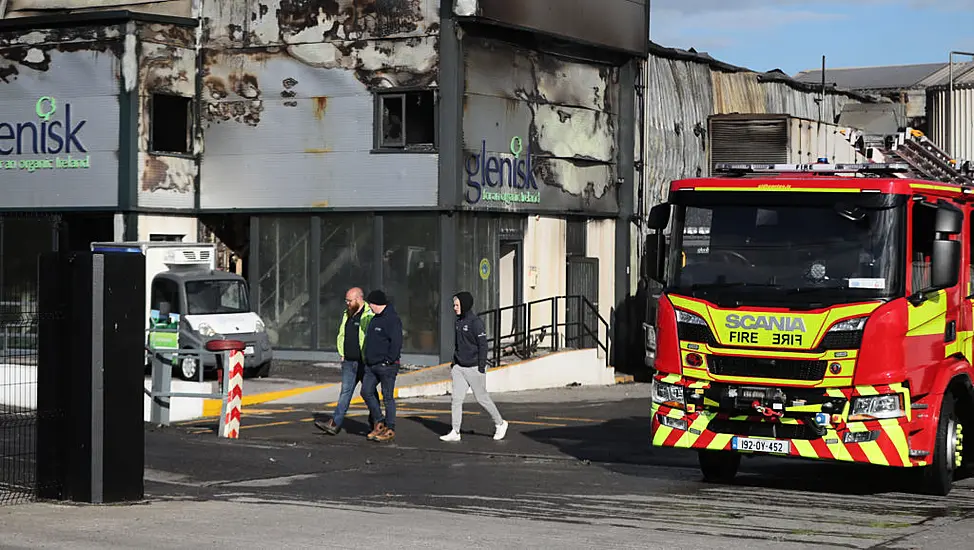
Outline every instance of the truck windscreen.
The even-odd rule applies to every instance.
[[[188,311],[189,315],[202,315],[223,314],[246,313],[250,311],[246,287],[241,281],[231,280],[200,280],[185,282]]]
[[[901,288],[903,273],[901,206],[874,207],[858,206],[853,203],[775,205],[703,204],[696,200],[694,206],[676,206],[671,242],[678,253],[671,256],[670,290],[711,300],[724,301],[728,298],[753,304],[762,303],[788,305],[814,303],[826,305],[894,296]]]

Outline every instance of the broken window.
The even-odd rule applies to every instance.
[[[378,148],[383,149],[408,149],[431,150],[435,145],[436,127],[435,104],[435,94],[433,90],[383,93],[377,95],[379,116],[378,133]]]
[[[192,126],[191,98],[164,94],[153,94],[151,98],[150,143],[150,151],[157,153],[191,154]]]

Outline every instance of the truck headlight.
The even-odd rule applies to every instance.
[[[255,332],[258,333],[262,333],[266,331],[266,327],[262,320],[258,318],[255,323]]]
[[[685,409],[684,387],[677,385],[658,381],[654,381],[652,394],[654,403],[681,409]]]
[[[830,333],[837,332],[846,332],[861,331],[864,327],[868,318],[869,317],[860,317],[858,318],[848,319],[835,324],[829,330]]]
[[[701,317],[692,313],[687,312],[682,310],[676,310],[677,323],[683,323],[700,325],[707,326],[706,321]]]
[[[889,394],[887,395],[867,396],[857,397],[852,400],[849,422],[898,418],[905,415],[904,399],[902,394]]]
[[[206,337],[212,337],[217,335],[216,331],[208,324],[203,322],[197,326],[197,331],[201,336]]]

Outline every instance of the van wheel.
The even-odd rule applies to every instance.
[[[741,455],[737,453],[718,451],[701,450],[698,453],[699,464],[704,477],[705,481],[716,483],[731,483],[736,476],[741,460]]]
[[[258,378],[265,378],[269,377],[271,370],[272,363],[270,360],[259,367],[254,375]]]
[[[932,463],[922,469],[921,491],[927,494],[945,496],[951,491],[955,473],[964,462],[963,448],[963,425],[956,414],[956,398],[947,392],[943,399],[937,429],[934,451],[932,457]]]
[[[191,381],[197,381],[199,377],[198,376],[199,363],[197,357],[182,357],[179,361],[177,369],[179,375],[182,380]]]

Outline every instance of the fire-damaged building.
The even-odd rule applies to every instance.
[[[452,352],[452,293],[469,289],[481,311],[560,296],[584,296],[593,312],[560,303],[531,310],[532,326],[555,314],[565,322],[596,311],[611,323],[613,307],[630,294],[630,229],[642,130],[638,93],[649,45],[647,0],[244,0],[99,1],[9,0],[0,29],[0,160],[3,164],[0,212],[26,210],[59,213],[55,234],[72,235],[62,246],[80,246],[94,240],[174,239],[190,241],[214,235],[241,259],[254,306],[267,325],[277,357],[313,360],[332,359],[347,287],[384,288],[404,320],[406,360],[427,365],[450,359]],[[509,309],[488,330],[510,333],[526,316]],[[601,342],[608,341],[607,327],[592,322]]]

